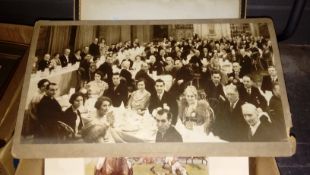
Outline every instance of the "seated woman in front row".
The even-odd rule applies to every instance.
[[[179,113],[179,118],[182,122],[183,125],[189,130],[195,130],[197,126],[198,127],[202,127],[204,128],[204,132],[208,135],[211,131],[212,124],[214,121],[214,114],[212,109],[206,99],[199,99],[198,91],[197,90],[195,86],[188,86],[184,91],[184,96],[181,100],[180,102]]]
[[[79,93],[75,93],[70,97],[69,101],[71,105],[71,106],[66,109],[59,123],[62,128],[66,130],[66,134],[63,134],[62,136],[73,140],[81,138],[81,131],[84,125],[81,115],[80,111],[79,110],[80,106],[82,106],[84,101],[83,94]]]
[[[145,111],[148,107],[150,100],[151,94],[145,88],[145,80],[143,79],[139,79],[136,84],[137,88],[137,90],[132,93],[128,103],[128,108],[132,110],[137,112],[140,115],[144,115]]]
[[[108,89],[108,84],[104,81],[102,79],[102,75],[101,71],[96,71],[94,75],[94,80],[89,82],[86,86],[86,87],[89,91],[90,95],[100,96],[103,95],[104,91]]]
[[[112,102],[110,98],[104,96],[100,96],[97,100],[95,104],[96,111],[95,113],[91,113],[87,118],[84,118],[85,124],[85,125],[82,130],[82,136],[84,140],[84,141],[94,143],[110,142],[111,140],[108,138],[107,131],[109,127],[113,127],[115,118],[114,117],[113,111],[111,109]]]

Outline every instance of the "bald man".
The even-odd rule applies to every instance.
[[[257,142],[264,142],[277,141],[277,139],[276,135],[278,135],[277,131],[273,128],[272,127],[270,119],[266,114],[259,112],[259,111],[255,105],[249,103],[245,103],[245,104],[241,106],[243,116],[248,125],[248,141]]]

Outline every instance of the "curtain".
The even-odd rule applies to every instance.
[[[50,35],[49,46],[48,53],[52,54],[52,55],[56,53],[63,53],[65,48],[68,48],[69,46],[70,33],[71,31],[69,26],[54,26],[51,28]]]
[[[105,39],[107,44],[110,45],[114,43],[119,42],[121,39],[121,26],[100,26],[99,29],[99,38],[103,38]]]
[[[76,30],[75,45],[74,50],[81,49],[82,51],[83,47],[88,46],[91,44],[97,35],[97,26],[88,25],[84,25],[82,26],[78,26]]]
[[[138,38],[140,42],[140,44],[144,43],[149,42],[153,39],[153,26],[145,25],[146,26],[139,25],[138,26],[134,26],[132,27],[132,31],[133,35],[131,40],[135,40],[133,39]]]

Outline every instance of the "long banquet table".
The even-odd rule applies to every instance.
[[[75,88],[77,84],[78,73],[77,72],[78,68],[78,64],[75,65],[71,66],[70,66],[53,71],[50,73],[46,71],[42,72],[37,72],[36,74],[32,74],[30,79],[29,88],[27,93],[27,97],[25,105],[26,105],[26,108],[33,97],[38,91],[37,83],[42,79],[47,79],[51,82],[55,82],[58,86],[58,90],[56,94],[56,97],[62,96],[69,93],[71,88]]]

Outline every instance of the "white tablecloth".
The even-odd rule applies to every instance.
[[[151,115],[148,110],[143,117],[139,115],[134,111],[130,110],[123,107],[117,108],[112,108],[116,118],[114,127],[109,129],[107,133],[108,137],[109,137],[108,142],[118,142],[116,143],[125,142],[147,142],[151,143],[155,142],[156,135],[157,131],[157,124],[155,119]],[[205,134],[203,126],[196,127],[192,130],[188,130],[182,123],[181,121],[178,121],[176,128],[183,138],[183,142],[224,142],[217,137],[213,136],[212,133],[208,135]],[[96,102],[96,98],[92,98],[87,101],[86,102],[88,110],[85,114],[85,112],[82,115],[84,119],[89,120],[88,115],[95,112],[94,103]],[[83,111],[83,109],[80,110]]]
[[[47,79],[51,82],[57,83],[58,87],[58,90],[56,94],[56,97],[62,96],[69,93],[69,92],[71,88],[75,88],[77,84],[77,74],[78,64],[75,65],[71,66],[70,66],[53,71],[50,73],[46,71],[44,72],[37,72],[36,74],[32,74],[30,80],[29,87],[27,95],[26,104],[26,108],[33,97],[38,91],[37,83],[42,79]]]

